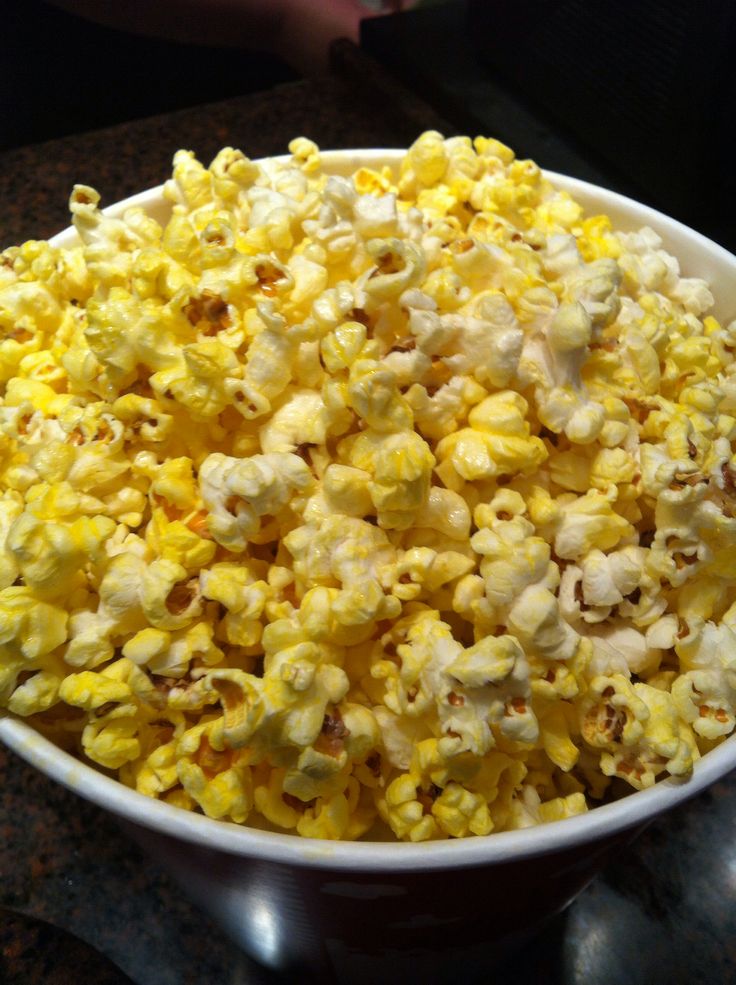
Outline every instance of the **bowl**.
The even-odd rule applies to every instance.
[[[115,815],[129,833],[168,867],[187,894],[212,915],[256,961],[290,978],[358,983],[402,981],[457,982],[460,967],[464,983],[485,976],[496,961],[534,933],[546,919],[563,909],[589,882],[614,851],[626,845],[651,819],[692,797],[736,767],[736,735],[703,756],[687,779],[670,778],[582,815],[536,827],[461,840],[423,843],[327,842],[258,830],[193,814],[143,796],[62,751],[21,720],[0,711],[0,741],[53,780]],[[680,261],[684,275],[707,278],[718,302],[715,314],[726,321],[736,317],[736,258],[701,235],[642,204],[576,179],[545,171],[551,182],[573,194],[587,211],[608,213],[617,229],[631,230],[650,225]],[[395,149],[323,152],[323,165],[329,173],[346,174],[360,166],[397,166],[403,152]],[[115,204],[105,211],[116,216],[135,204],[162,221],[170,210],[159,186]],[[55,246],[72,245],[77,234],[70,228],[50,240]]]

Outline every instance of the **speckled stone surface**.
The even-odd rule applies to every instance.
[[[204,982],[232,985],[261,981],[249,960],[182,896],[154,862],[145,856],[120,830],[111,816],[65,791],[0,747],[0,906],[16,909],[74,933],[111,960],[138,985],[199,985]],[[53,941],[40,939],[35,968],[27,960],[23,977],[6,978],[0,963],[0,980],[6,985],[45,985],[44,971]],[[85,978],[83,970],[74,979],[76,985],[86,985],[98,978]],[[10,971],[7,956],[5,974]]]
[[[142,854],[107,814],[73,796],[0,747],[0,906],[44,920],[76,935],[103,954],[136,985],[258,985],[275,980],[257,967],[187,900],[154,860]],[[544,933],[493,976],[497,985],[724,985],[736,981],[736,776],[732,776],[651,826]],[[401,89],[346,47],[335,55],[342,77],[289,85],[272,91],[0,154],[0,246],[52,235],[67,224],[66,199],[75,180],[95,184],[107,203],[159,182],[166,175],[174,150],[186,145],[208,160],[223,143],[242,147],[252,157],[284,151],[290,137],[303,132],[325,147],[402,146],[425,127],[453,130],[421,102]],[[28,929],[0,909],[0,981],[5,985],[115,983],[114,970],[102,973],[51,930]]]
[[[47,985],[64,985],[81,973],[82,979],[94,980],[96,985],[131,985],[131,979],[126,976],[106,957],[76,936],[45,921],[12,911],[0,910],[0,978],[3,982],[41,980]]]

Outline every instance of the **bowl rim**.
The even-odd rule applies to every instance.
[[[345,842],[327,841],[273,832],[210,818],[149,798],[62,750],[19,717],[0,709],[0,740],[27,763],[72,792],[127,821],[198,846],[235,855],[294,866],[348,872],[410,872],[509,863],[587,845],[644,824],[657,815],[689,799],[736,768],[736,733],[698,760],[690,777],[666,777],[645,790],[634,791],[617,801],[590,809],[584,814],[541,825],[479,837],[417,843],[363,841]],[[628,218],[633,229],[649,224],[662,238],[666,247],[675,250],[680,242],[696,248],[704,260],[731,267],[730,277],[736,275],[736,257],[698,232],[648,206],[585,181],[545,170],[545,178],[582,201],[593,200],[606,213],[615,212]],[[320,152],[324,168],[338,172],[357,166],[396,165],[406,150],[376,148]],[[104,209],[107,215],[120,216],[130,207],[152,207],[162,201],[163,184],[116,202]],[[50,239],[51,245],[69,245],[75,234],[71,226]],[[290,160],[287,154],[264,160],[278,162]]]
[[[278,833],[214,819],[149,798],[60,749],[23,720],[4,712],[0,717],[0,741],[31,766],[84,799],[132,823],[182,841],[234,855],[302,867],[368,872],[430,870],[508,863],[579,847],[646,824],[657,815],[669,810],[698,794],[736,767],[736,733],[697,761],[689,778],[667,777],[645,790],[633,791],[615,802],[595,807],[583,814],[545,824],[478,837],[424,842],[324,841],[286,833]]]

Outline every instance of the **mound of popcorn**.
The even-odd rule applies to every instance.
[[[189,151],[178,151],[164,193],[172,212],[164,227],[138,207],[109,218],[92,187],[75,186],[69,205],[80,243],[66,249],[31,240],[0,255],[0,705],[148,797],[219,819],[326,840],[392,836],[411,841],[484,835],[584,813],[605,797],[691,772],[694,761],[734,730],[736,711],[736,324],[719,325],[705,281],[684,277],[653,229],[618,233],[605,215],[591,215],[500,142],[427,132],[407,151],[397,171],[359,167],[347,177],[326,174],[314,142],[294,139],[289,158],[256,163],[226,147],[206,169]]]

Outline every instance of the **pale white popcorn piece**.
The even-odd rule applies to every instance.
[[[209,454],[199,469],[199,481],[202,498],[210,513],[208,524],[214,538],[231,550],[244,550],[247,542],[258,531],[262,515],[276,513],[286,505],[295,493],[305,493],[314,482],[307,465],[299,456],[286,452],[274,452],[241,460],[218,453]]]

